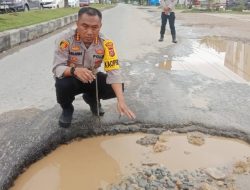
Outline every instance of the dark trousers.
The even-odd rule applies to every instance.
[[[74,100],[76,95],[83,93],[85,93],[94,101],[96,101],[96,85],[95,80],[91,83],[83,83],[79,80],[74,77],[67,77],[60,79],[56,78],[56,84],[55,82],[56,91],[57,101],[61,106],[63,108],[67,108],[71,105]],[[107,84],[106,81],[107,76],[105,73],[99,72],[97,73],[98,89],[98,95],[99,99],[108,99],[116,97],[116,96],[110,84]]]
[[[160,34],[162,38],[164,36],[167,22],[168,19],[169,21],[169,25],[171,32],[172,37],[174,40],[176,36],[175,25],[175,13],[173,12],[170,13],[170,15],[167,15],[163,12],[162,11],[161,18],[161,22],[162,20]]]

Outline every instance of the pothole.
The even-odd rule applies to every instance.
[[[16,181],[11,190],[62,190],[77,189],[97,190],[105,189],[110,190],[165,189],[240,189],[237,185],[237,177],[243,174],[249,177],[250,161],[250,146],[246,143],[239,140],[210,136],[196,132],[184,134],[173,133],[169,131],[165,131],[160,135],[155,135],[139,133],[133,134],[110,136],[102,136],[90,138],[72,142],[67,145],[62,145],[53,152],[29,167]]]

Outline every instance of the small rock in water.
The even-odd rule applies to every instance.
[[[221,171],[222,170],[220,170],[216,168],[206,168],[205,171],[208,175],[217,180],[222,180],[226,178],[226,173]]]
[[[222,181],[217,181],[217,185],[221,187],[222,186],[224,185],[224,182]]]
[[[247,163],[243,161],[239,161],[235,163],[234,166],[233,172],[236,174],[242,174],[248,171],[248,163]]]
[[[154,152],[162,152],[168,149],[167,145],[158,141],[157,141],[155,145],[153,147]]]
[[[205,143],[205,139],[203,134],[199,132],[190,132],[192,133],[188,133],[187,136],[188,141],[190,144],[199,145],[199,146],[204,144]]]
[[[170,132],[165,132],[167,131],[163,132],[160,136],[159,134],[159,141],[162,142],[167,142],[168,141],[169,133]]]
[[[179,179],[176,181],[176,185],[178,189],[182,189],[182,185],[183,185],[181,181]]]
[[[156,143],[158,139],[158,136],[156,135],[148,135],[136,141],[137,144],[146,145],[147,146],[148,145],[152,145]]]
[[[214,188],[207,183],[203,183],[199,186],[198,190],[216,190],[216,188]]]

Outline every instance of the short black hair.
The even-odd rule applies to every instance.
[[[101,21],[102,19],[102,14],[98,9],[90,7],[85,7],[81,8],[78,12],[78,17],[79,19],[81,15],[86,14],[90,16],[95,16],[97,15],[100,19]]]

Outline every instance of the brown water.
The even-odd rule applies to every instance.
[[[68,145],[63,145],[50,154],[27,169],[16,181],[14,187],[10,190],[86,190],[95,190],[101,187],[105,188],[107,184],[118,181],[122,175],[128,175],[143,164],[156,163],[165,165],[172,172],[184,169],[193,170],[199,168],[223,166],[227,166],[240,159],[250,156],[250,146],[241,141],[222,138],[208,137],[205,138],[205,144],[201,146],[192,145],[188,143],[186,135],[181,135],[169,136],[166,144],[169,149],[159,153],[154,152],[152,146],[143,146],[136,143],[137,140],[145,136],[145,134],[133,134],[129,135],[106,136],[91,138],[73,142]]]
[[[226,40],[216,37],[207,37],[202,39],[198,42],[193,43],[190,48],[193,49],[193,53],[191,55],[183,57],[179,57],[172,60],[168,60],[156,65],[159,67],[166,70],[189,70],[200,73],[209,77],[221,80],[232,80],[238,82],[250,82],[250,45],[245,43]]]

